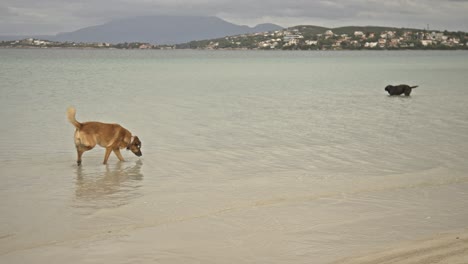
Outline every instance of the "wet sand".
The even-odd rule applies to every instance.
[[[450,261],[465,257],[466,233],[456,233],[445,236],[437,235],[464,227],[468,220],[466,209],[468,179],[463,174],[440,178],[446,172],[444,168],[386,178],[330,178],[325,181],[315,178],[293,178],[290,174],[299,175],[300,171],[275,173],[275,181],[271,181],[268,174],[247,178],[234,177],[229,165],[221,162],[217,168],[206,167],[183,178],[159,177],[155,180],[146,176],[174,169],[173,162],[184,158],[198,164],[206,163],[212,155],[186,155],[170,158],[169,153],[157,153],[167,161],[155,167],[143,159],[131,158],[123,164],[113,159],[108,166],[99,164],[101,153],[90,153],[81,169],[76,167],[65,158],[55,163],[31,164],[28,171],[25,164],[9,163],[2,170],[12,177],[21,177],[13,172],[32,174],[39,169],[49,172],[48,177],[31,183],[30,188],[5,197],[17,197],[17,201],[3,200],[0,204],[8,216],[10,228],[3,228],[0,240],[0,263],[254,263],[330,263],[345,258],[341,263],[363,263],[361,257],[346,259],[351,256],[362,256],[370,263],[391,263],[409,258],[417,260],[429,257],[437,260],[450,251]],[[66,168],[77,174],[75,179],[63,174]],[[232,178],[216,178],[232,174]],[[450,239],[461,238],[452,244]],[[428,237],[428,242],[418,242]],[[178,170],[187,169],[179,166]]]
[[[427,239],[408,242],[402,242],[397,245],[384,250],[371,253],[362,256],[346,258],[332,264],[384,264],[388,263],[399,264],[426,264],[430,263],[447,264],[464,264],[468,262],[468,228],[462,231],[440,234]]]

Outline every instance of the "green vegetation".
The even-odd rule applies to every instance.
[[[303,50],[345,50],[368,49],[439,49],[443,50],[448,49],[468,49],[467,45],[468,35],[464,32],[430,31],[406,28],[376,27],[359,27],[355,26],[343,27],[331,29],[322,27],[301,25],[273,32],[255,33],[255,34],[231,36],[216,39],[199,41],[193,41],[188,43],[176,45],[176,48],[181,49],[187,48],[194,49],[232,49]]]

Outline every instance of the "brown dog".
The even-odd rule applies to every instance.
[[[74,136],[74,140],[77,151],[77,164],[81,166],[81,158],[83,153],[94,148],[97,144],[106,149],[103,164],[106,164],[111,152],[113,151],[120,161],[125,161],[124,160],[119,150],[125,148],[132,151],[137,156],[142,156],[141,150],[141,143],[137,136],[133,136],[129,131],[118,124],[110,124],[98,122],[88,122],[80,123],[75,119],[76,109],[70,106],[67,110],[67,116],[69,121],[76,129]]]

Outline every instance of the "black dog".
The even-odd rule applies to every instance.
[[[396,86],[390,85],[386,86],[385,91],[386,91],[390,94],[388,95],[400,95],[404,93],[406,95],[404,96],[409,96],[413,88],[419,87],[417,86],[411,86],[402,84]]]

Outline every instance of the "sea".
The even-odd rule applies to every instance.
[[[43,49],[0,49],[0,263],[331,263],[342,258],[388,247],[396,244],[468,227],[468,51],[314,51]],[[95,121],[120,124],[142,140],[142,158],[122,149],[123,163],[112,153],[107,165],[103,165],[104,149],[99,146],[83,154],[83,165],[77,166],[73,137],[75,129],[66,119],[66,108],[75,107],[78,122]],[[419,85],[409,96],[389,96],[383,89],[390,84]]]

